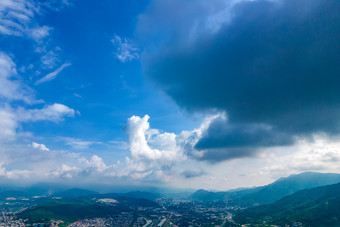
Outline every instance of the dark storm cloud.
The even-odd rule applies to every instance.
[[[232,20],[224,22],[218,30],[210,32],[202,25],[202,32],[192,32],[193,23],[175,21],[177,28],[173,29],[167,43],[144,53],[143,62],[146,74],[164,91],[181,106],[191,111],[205,111],[211,109],[216,109],[227,112],[229,123],[211,125],[207,132],[197,144],[195,148],[209,150],[203,158],[220,160],[252,155],[253,151],[260,147],[292,144],[295,136],[306,136],[320,132],[339,134],[340,124],[340,0],[285,0],[271,1],[259,0],[257,1],[244,1],[235,5],[227,12]],[[197,6],[201,13],[191,13],[188,21],[204,21],[197,15],[202,14],[205,20],[218,11],[205,11]],[[164,17],[175,17],[188,10],[185,6],[176,8],[179,13],[169,11]],[[186,34],[194,37],[185,39],[185,30]],[[195,1],[185,1],[194,5]],[[211,1],[212,5],[218,1]],[[197,1],[202,5],[202,1]]]
[[[216,162],[224,160],[254,156],[259,152],[261,148],[275,146],[279,146],[290,145],[294,143],[294,136],[277,130],[276,128],[267,125],[259,124],[235,124],[229,123],[224,117],[218,117],[212,121],[200,140],[195,144],[195,149],[207,151],[198,159],[207,160],[211,162]]]
[[[228,148],[235,148],[247,146],[253,148],[267,146],[284,145],[288,145],[293,143],[291,136],[276,130],[269,126],[256,124],[247,124],[243,125],[239,124],[234,125],[221,118],[218,118],[212,122],[206,132],[204,132],[203,138],[199,140],[195,147],[198,149],[221,148],[221,147]]]

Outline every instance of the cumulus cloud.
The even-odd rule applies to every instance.
[[[190,111],[203,111],[218,110],[227,112],[228,123],[212,124],[207,133],[197,145],[198,149],[207,149],[206,157],[217,161],[238,156],[251,156],[257,148],[293,144],[296,137],[305,137],[322,132],[332,135],[340,132],[339,84],[338,75],[340,71],[338,64],[338,58],[340,51],[339,30],[340,20],[339,15],[340,3],[336,1],[308,0],[296,1],[292,0],[274,1],[261,0],[255,1],[235,1],[231,4],[227,4],[223,1],[209,1],[209,8],[206,1],[164,1],[154,0],[146,12],[140,16],[137,30],[144,41],[148,39],[152,42],[147,44],[142,57],[145,72],[155,83],[181,106]]]
[[[53,171],[51,175],[55,178],[62,178],[71,179],[75,176],[79,174],[80,170],[78,167],[74,167],[76,166],[71,167],[65,164],[62,164],[61,167],[54,171]]]
[[[134,45],[130,43],[129,42],[126,38],[123,39],[119,36],[115,35],[113,39],[111,41],[116,48],[116,52],[115,54],[118,59],[122,62],[124,63],[132,60],[135,59],[139,58],[139,52],[140,50]]]
[[[178,134],[161,131],[150,127],[149,121],[150,117],[146,115],[143,117],[133,116],[128,119],[125,131],[128,134],[130,155],[126,159],[124,171],[120,171],[117,175],[124,176],[129,176],[138,179],[146,179],[150,178],[154,180],[170,180],[175,176],[187,178],[199,177],[205,175],[205,172],[201,170],[189,169],[182,170],[182,172],[174,170],[178,167],[180,171],[185,163],[188,159],[203,159],[208,151],[204,149],[200,150],[196,149],[196,144],[206,132],[209,127],[215,120],[224,116],[223,112],[207,117],[200,126],[200,127],[191,131],[183,131]]]
[[[126,128],[126,133],[128,134],[129,138],[130,149],[132,157],[137,159],[157,161],[172,162],[180,158],[179,148],[176,143],[176,135],[172,133],[161,133],[157,130],[151,130],[148,120],[150,116],[146,115],[142,118],[137,116],[133,116],[129,118]]]
[[[29,177],[31,172],[28,170],[22,170],[16,169],[12,170],[8,170],[4,167],[0,165],[0,177],[5,177],[6,179],[15,180],[16,180]]]
[[[79,158],[79,155],[70,152],[62,151],[50,150],[43,144],[32,142],[29,146],[25,145],[21,145],[17,142],[18,143],[0,143],[0,154],[1,158],[0,165],[0,179],[26,179],[31,182],[37,180],[45,180],[54,177],[54,173],[56,169],[61,168],[63,164],[67,165],[71,165],[72,163],[76,163]]]
[[[81,161],[84,165],[85,163],[85,169],[81,172],[88,174],[99,172],[99,173],[103,173],[106,169],[110,168],[110,166],[108,166],[104,163],[103,159],[96,155],[93,155],[90,160],[84,159],[85,158],[81,159]]]
[[[35,82],[35,85],[39,85],[39,84],[47,82],[55,79],[58,75],[60,73],[67,67],[71,66],[71,63],[64,63],[64,64],[59,67],[59,68],[43,77],[43,78],[40,79]]]

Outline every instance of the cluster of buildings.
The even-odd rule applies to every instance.
[[[25,225],[22,219],[17,219],[13,213],[2,212],[0,216],[0,227],[10,226],[17,227],[24,227]]]

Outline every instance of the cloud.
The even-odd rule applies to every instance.
[[[22,36],[26,31],[30,29],[30,23],[35,14],[39,13],[39,8],[35,3],[31,1],[21,0],[4,0],[6,1],[1,1],[0,6],[0,31],[3,35],[7,35]]]
[[[157,130],[151,130],[148,120],[150,116],[146,115],[142,118],[137,116],[133,116],[129,118],[126,128],[126,132],[129,137],[129,142],[131,154],[133,158],[145,160],[159,161],[172,162],[176,160],[180,157],[179,149],[176,143],[176,135],[172,133],[161,133]]]
[[[100,142],[84,140],[76,138],[64,137],[62,137],[61,140],[65,141],[67,145],[68,145],[74,148],[79,150],[88,149],[91,145],[96,144],[101,144]]]
[[[41,27],[33,28],[30,35],[34,40],[39,41],[43,39],[48,36],[49,36],[49,33],[51,29],[52,28],[47,26],[43,26]]]
[[[82,159],[81,158],[81,162],[85,164],[85,168],[82,172],[82,174],[89,175],[89,174],[98,173],[102,173],[107,169],[111,167],[109,166],[108,166],[104,163],[103,159],[96,155],[93,155],[90,160]]]
[[[71,179],[81,171],[79,168],[75,167],[71,167],[65,164],[62,164],[61,167],[54,171],[53,171],[51,175],[55,178],[62,178]]]
[[[24,122],[47,121],[60,122],[66,117],[70,117],[74,116],[75,110],[72,109],[62,104],[57,103],[50,105],[45,105],[42,109],[29,107],[44,101],[36,99],[34,90],[25,84],[17,72],[16,65],[10,56],[0,51],[0,124],[1,128],[0,137],[0,141],[13,141],[17,135],[17,129],[21,127],[20,123]]]
[[[23,36],[31,38],[38,42],[49,35],[49,30],[52,28],[45,26],[40,26],[35,19],[36,16],[41,14],[44,9],[55,10],[57,11],[65,5],[71,5],[67,0],[59,1],[48,1],[48,2],[33,0],[4,0],[0,2],[0,34],[8,36]]]
[[[62,104],[54,103],[55,104],[45,106],[41,109],[29,109],[19,108],[17,113],[17,117],[18,121],[23,122],[47,121],[59,122],[63,120],[66,117],[73,117],[75,113],[75,110],[68,107]]]
[[[212,124],[195,148],[204,149],[206,158],[220,161],[238,156],[250,156],[260,148],[293,144],[296,137],[306,137],[323,132],[331,135],[340,133],[340,89],[338,58],[340,51],[339,29],[340,21],[339,15],[340,3],[336,1],[309,0],[257,1],[241,1],[228,4],[216,0],[208,3],[204,1],[162,1],[154,0],[146,12],[140,16],[137,30],[143,41],[149,40],[142,55],[143,65],[146,75],[150,78],[182,107],[190,111],[225,111],[229,121]]]
[[[181,175],[182,176],[185,178],[194,178],[202,176],[206,174],[205,172],[201,170],[199,171],[190,170],[186,170],[182,172]]]
[[[339,170],[340,153],[339,152],[340,143],[338,137],[334,138],[330,138],[324,135],[319,135],[314,137],[312,142],[308,140],[302,139],[298,141],[298,143],[288,148],[289,149],[285,148],[286,152],[282,151],[282,148],[278,148],[280,151],[273,153],[284,155],[274,155],[265,166],[258,171],[258,174],[267,174],[276,177],[280,177],[307,171],[330,172],[338,172]],[[287,149],[289,151],[287,154]]]
[[[194,146],[195,149],[200,150],[206,150],[199,159],[204,160],[208,160],[214,162],[222,160],[231,159],[254,156],[264,148],[275,146],[286,146],[294,144],[297,139],[286,133],[278,131],[277,129],[269,125],[261,124],[234,124],[229,122],[225,114],[220,114],[211,121],[206,129],[204,130]]]
[[[118,59],[122,62],[124,63],[132,60],[135,59],[139,58],[139,52],[140,50],[132,44],[128,42],[128,41],[125,37],[122,41],[122,38],[119,36],[115,35],[113,39],[111,41],[114,45],[116,48],[116,52],[115,54]]]
[[[34,92],[29,87],[22,83],[16,69],[16,65],[10,56],[0,51],[0,100],[9,101],[15,101],[19,100],[24,102],[30,104],[37,102],[34,97]]]
[[[67,67],[71,66],[71,63],[64,63],[64,64],[59,67],[59,68],[52,72],[48,74],[44,77],[35,82],[35,85],[39,85],[39,84],[47,82],[55,79],[60,72],[61,72]]]
[[[5,174],[1,174],[0,180],[7,179],[26,179],[30,182],[49,179],[53,178],[55,170],[63,165],[72,165],[72,163],[78,163],[79,155],[70,152],[62,151],[50,150],[43,144],[32,142],[29,146],[25,145],[20,145],[20,141],[15,143],[0,143],[0,154],[1,158],[0,165],[0,173],[2,172]]]
[[[30,171],[28,170],[17,170],[19,169],[12,170],[10,171],[0,165],[0,177],[4,177],[11,180],[17,180],[21,178],[28,178],[30,175]]]
[[[16,130],[18,126],[18,124],[15,118],[15,115],[7,108],[0,108],[0,129],[1,127],[0,134],[0,140],[1,142],[6,141],[10,141],[14,139],[16,135]]]
[[[43,144],[39,144],[35,142],[32,142],[32,146],[34,149],[38,149],[42,151],[49,151],[49,149]]]

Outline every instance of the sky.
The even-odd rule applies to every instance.
[[[96,184],[146,186],[220,190],[265,185],[281,177],[308,171],[340,173],[340,13],[340,2],[335,0],[176,0],[2,0],[0,4],[0,182],[30,184],[41,182],[90,185]]]

